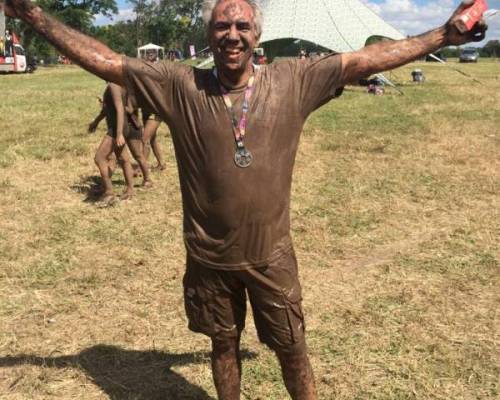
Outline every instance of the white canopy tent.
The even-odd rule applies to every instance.
[[[161,60],[162,59],[164,58],[164,47],[159,46],[152,43],[149,43],[143,46],[142,46],[137,49],[137,57],[145,59],[148,52],[152,51],[156,53],[157,59]]]
[[[261,43],[267,42],[278,39],[291,38],[308,41],[337,52],[345,52],[357,50],[365,46],[367,39],[373,36],[380,36],[392,39],[401,39],[405,36],[386,22],[368,7],[358,0],[262,0],[261,3],[264,15],[264,28]]]
[[[359,0],[261,0],[264,22],[263,32],[260,42],[265,43],[280,39],[293,39],[307,41],[336,52],[347,52],[362,49],[370,37],[377,36],[396,40],[406,38],[403,34],[386,22],[372,10]],[[381,74],[377,74],[379,78],[387,84],[394,86],[390,81]]]
[[[264,28],[261,43],[269,42],[279,39],[291,38],[311,42],[336,52],[346,52],[358,50],[365,46],[367,41],[370,37],[377,36],[396,40],[406,38],[403,34],[386,22],[372,10],[359,0],[261,0],[264,17]],[[382,81],[390,86],[395,87],[383,74],[376,74]]]

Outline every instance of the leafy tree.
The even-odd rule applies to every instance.
[[[482,51],[482,55],[490,57],[500,57],[500,40],[491,40],[487,42],[487,44],[483,47]]]
[[[78,30],[89,33],[92,27],[94,16],[98,14],[102,14],[106,16],[110,16],[117,13],[118,9],[115,0],[39,0],[35,2],[42,7],[45,11],[66,24]],[[24,47],[40,56],[55,52],[47,46],[47,42],[36,33],[31,26],[26,24],[21,21],[10,21],[9,26],[21,37]]]
[[[136,14],[136,19],[123,21],[105,26],[93,26],[94,16],[101,14],[109,17],[118,12],[116,0],[37,0],[38,4],[47,12],[71,27],[91,35],[104,42],[115,51],[129,55],[134,55],[137,47],[149,42],[164,46],[167,49],[179,49],[185,52],[189,45],[194,45],[199,51],[206,46],[205,28],[201,19],[201,10],[202,0],[128,0]],[[10,26],[21,38],[23,45],[31,53],[43,58],[56,56],[57,52],[29,26],[19,21],[11,21]]]
[[[91,28],[91,35],[107,45],[116,52],[130,56],[135,56],[136,52],[136,25],[135,21],[120,21],[113,25],[100,26]]]
[[[206,45],[205,33],[201,19],[201,8],[202,0],[178,0],[174,1],[170,0],[149,1],[145,0],[129,0],[134,7],[137,16],[136,21],[136,31],[137,37],[136,41],[138,46],[150,42],[169,48],[186,49],[189,44],[193,44],[198,47]]]

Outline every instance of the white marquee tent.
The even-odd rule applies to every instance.
[[[145,58],[148,51],[154,51],[159,59],[163,59],[164,57],[164,47],[159,46],[152,43],[149,43],[137,49],[137,57],[140,58]]]
[[[280,39],[296,39],[311,42],[336,52],[346,52],[358,50],[365,46],[367,39],[373,36],[378,36],[397,40],[405,38],[403,34],[386,22],[367,6],[359,0],[260,0],[264,18],[264,26],[260,43],[269,42]],[[381,74],[377,74],[383,81],[392,86],[395,86]],[[212,61],[207,59],[206,63]]]
[[[405,36],[386,22],[373,11],[359,0],[260,0],[264,14],[264,25],[261,43],[267,42],[278,39],[291,38],[309,41],[337,52],[346,52],[360,49],[365,46],[366,40],[372,36],[380,36],[395,39],[401,39]]]

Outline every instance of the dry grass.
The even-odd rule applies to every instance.
[[[408,83],[412,65],[394,72],[391,78],[402,83],[405,97],[390,91],[383,97],[370,97],[355,87],[313,115],[305,128],[295,170],[292,212],[293,233],[303,281],[310,351],[321,399],[496,399],[500,397],[499,255],[500,123],[500,63],[484,62],[462,67],[485,83],[478,86],[436,64],[421,64],[429,81],[422,87]],[[5,97],[0,105],[0,298],[0,399],[215,399],[215,392],[211,381],[208,339],[188,332],[184,316],[181,285],[184,259],[178,181],[170,139],[162,126],[162,141],[169,170],[154,174],[155,188],[139,192],[135,200],[104,209],[84,200],[98,173],[91,160],[104,128],[96,136],[85,134],[85,128],[98,109],[96,98],[104,84],[75,67],[39,70],[33,76],[0,76]],[[257,342],[251,320],[243,340],[245,349],[243,399],[287,399],[274,356]],[[123,183],[120,173],[114,178],[118,189]]]

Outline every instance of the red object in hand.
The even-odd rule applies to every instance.
[[[480,19],[485,11],[489,8],[486,0],[476,0],[473,4],[465,9],[460,15],[457,20],[455,24],[456,28],[462,33],[470,31],[473,27]]]

